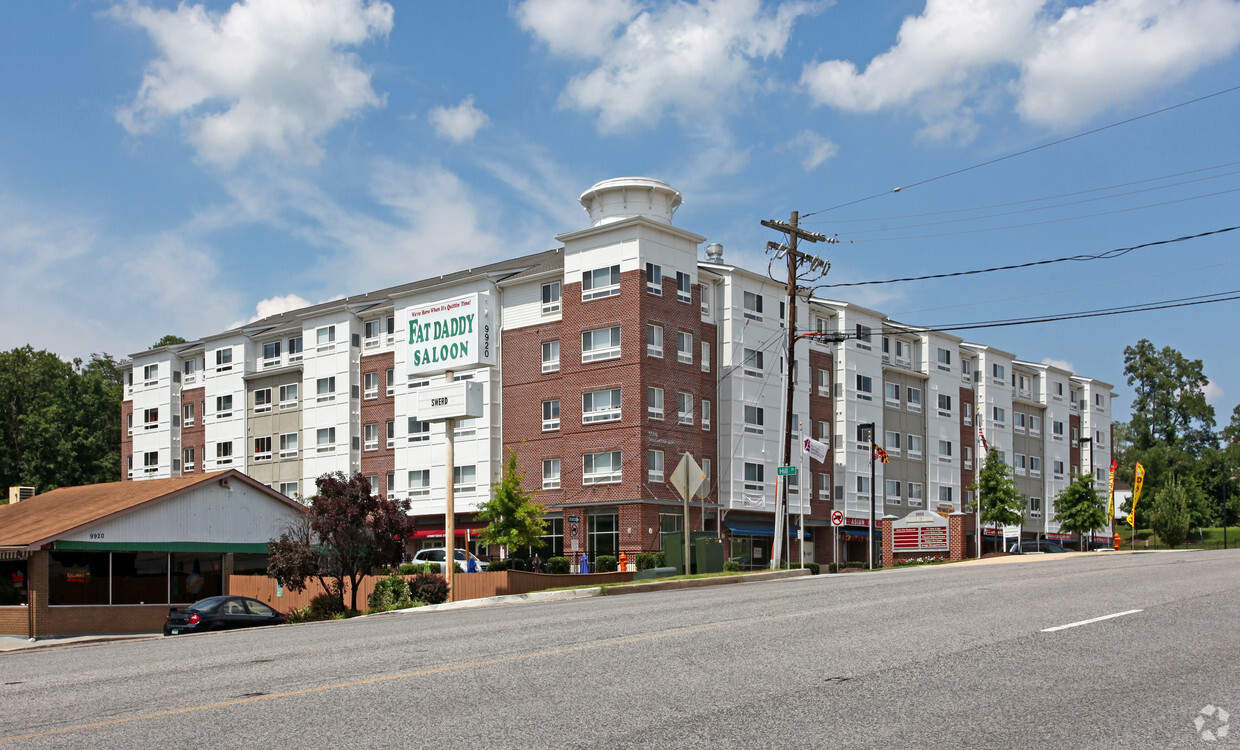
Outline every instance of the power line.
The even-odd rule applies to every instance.
[[[1098,133],[1176,109],[1240,90],[1239,85],[1193,99],[1139,115],[1050,142],[992,159],[903,186],[898,186],[892,189],[816,211],[802,214],[803,218],[861,203],[882,196],[914,188],[1007,160]]]
[[[833,288],[877,285],[973,275],[1040,266],[1072,261],[1084,261],[1114,259],[1135,250],[1150,247],[1171,244],[1228,232],[1240,229],[1239,225],[1176,238],[1150,242],[1128,247],[1115,249],[1093,254],[1084,254],[987,268],[893,279],[838,283],[821,285],[825,288]]]

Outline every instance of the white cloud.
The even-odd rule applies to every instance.
[[[1213,404],[1217,404],[1225,395],[1223,388],[1213,381],[1209,381],[1202,389],[1204,395],[1208,403]]]
[[[454,107],[436,107],[430,111],[429,118],[434,127],[438,136],[459,144],[472,139],[480,129],[490,122],[486,114],[474,106],[474,98],[470,96]]]
[[[1076,8],[1045,0],[929,0],[922,15],[904,19],[895,46],[872,59],[862,72],[849,60],[829,60],[805,65],[801,81],[816,103],[859,113],[910,107],[925,121],[924,137],[969,139],[976,133],[978,117],[997,108],[1005,96],[1014,95],[1016,111],[1026,120],[1060,129],[1079,124],[1104,111],[1124,105],[1142,95],[1167,88],[1203,66],[1233,52],[1240,41],[1240,5],[1232,0],[1102,0]]]
[[[146,30],[160,55],[149,64],[134,102],[119,111],[117,118],[130,133],[145,133],[166,120],[178,120],[201,159],[228,170],[254,151],[267,151],[288,162],[316,163],[323,153],[319,138],[341,121],[384,102],[371,88],[370,75],[350,48],[384,36],[393,28],[393,6],[376,0],[322,0],[310,3],[293,0],[241,0],[222,13],[211,12],[198,5],[180,5],[174,10],[152,8],[133,0],[112,9],[112,16]]]
[[[1041,363],[1045,365],[1058,368],[1066,371],[1070,373],[1074,373],[1077,371],[1074,363],[1069,361],[1051,358],[1042,358]]]
[[[806,172],[811,172],[833,156],[838,152],[838,146],[828,138],[808,130],[805,130],[793,137],[782,150],[800,154],[803,168]]]
[[[296,294],[291,294],[272,297],[260,300],[256,305],[256,314],[246,319],[237,321],[228,326],[228,329],[237,328],[274,315],[311,306],[313,303]]]
[[[529,0],[518,7],[517,16],[522,26],[548,45],[552,53],[598,60],[596,68],[571,79],[561,97],[562,106],[598,113],[597,126],[602,133],[615,133],[634,126],[654,126],[669,112],[683,124],[694,128],[698,121],[720,119],[729,105],[755,88],[757,81],[756,62],[783,53],[795,20],[818,6],[810,3],[785,3],[772,13],[763,10],[760,0],[703,0],[698,3],[674,2],[635,12],[637,5],[625,2],[588,4],[603,15],[590,21],[585,7],[566,10],[574,4],[548,0]],[[572,39],[575,23],[581,26],[580,40]]]

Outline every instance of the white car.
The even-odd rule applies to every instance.
[[[446,558],[446,548],[427,548],[418,551],[413,558],[412,563],[416,565],[434,563],[441,573],[443,569],[443,564]],[[457,548],[455,552],[455,560],[462,571],[468,571],[468,560],[472,555],[463,549]],[[478,559],[478,570],[486,571],[487,563]]]

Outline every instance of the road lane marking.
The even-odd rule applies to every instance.
[[[1072,623],[1043,629],[1041,632],[1054,632],[1107,620],[1141,612],[1144,609],[1135,609],[1126,611],[1102,616]]]

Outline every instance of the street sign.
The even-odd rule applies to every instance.
[[[832,525],[837,527],[843,525],[844,521],[844,513],[839,510],[834,510],[831,515],[831,519]]]
[[[669,481],[680,495],[687,502],[703,483],[705,476],[701,468],[690,454],[686,452],[682,456],[681,460],[678,464]]]
[[[777,475],[782,476],[788,476],[797,474],[797,467],[792,465],[788,466],[783,466],[777,467]]]

